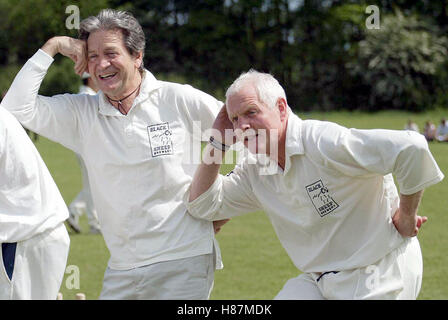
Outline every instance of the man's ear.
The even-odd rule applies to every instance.
[[[141,51],[139,52],[138,52],[134,54],[135,60],[135,62],[134,63],[136,68],[139,69],[143,62],[143,52]]]
[[[288,107],[286,100],[283,98],[278,98],[277,103],[277,107],[280,113],[280,117],[282,121],[287,117]]]

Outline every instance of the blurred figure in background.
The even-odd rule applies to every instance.
[[[414,132],[419,132],[419,128],[417,124],[410,119],[409,119],[404,129],[407,130],[416,131]]]
[[[433,121],[427,120],[424,127],[424,131],[423,133],[427,141],[434,141],[436,137],[436,126],[431,122]]]
[[[97,94],[98,88],[91,77],[89,73],[85,72],[84,72],[82,76],[82,84],[79,89],[79,93],[81,94],[82,93],[88,94],[95,95]]]
[[[69,217],[67,222],[71,229],[77,233],[81,233],[81,228],[79,224],[79,219],[82,214],[86,212],[91,235],[100,233],[100,227],[96,210],[93,203],[89,182],[87,170],[83,160],[79,154],[75,153],[79,164],[82,176],[82,189],[75,198],[69,205]],[[89,74],[85,71],[81,78],[83,82],[79,89],[79,93],[94,95],[96,95],[98,89]]]
[[[438,126],[436,134],[438,142],[439,141],[444,142],[448,141],[448,127],[446,123],[446,119],[444,118],[442,118],[439,126]]]

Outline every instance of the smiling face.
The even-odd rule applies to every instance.
[[[279,148],[278,142],[281,142],[285,132],[287,116],[287,110],[286,101],[281,98],[278,99],[275,107],[271,108],[259,100],[256,89],[250,84],[246,84],[236,93],[228,97],[226,106],[230,121],[232,122],[236,135],[252,153],[258,153],[270,155],[279,151],[272,148]]]
[[[141,83],[141,75],[138,69],[142,62],[142,53],[131,55],[125,46],[123,34],[121,30],[99,30],[90,34],[87,41],[88,67],[89,72],[100,90],[109,97],[113,99],[120,99],[134,90]]]

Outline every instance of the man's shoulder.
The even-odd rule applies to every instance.
[[[14,115],[0,105],[0,150],[1,152],[4,146],[6,149],[15,148],[13,147],[19,145],[23,148],[28,148],[28,145],[32,143],[25,131],[24,127],[20,123],[15,117]]]
[[[349,133],[349,129],[334,122],[318,120],[304,120],[302,127],[302,137],[304,153],[306,154],[315,161],[322,161],[325,157],[324,155],[340,151],[337,147],[344,144],[345,138]]]
[[[96,95],[85,93],[64,93],[64,94],[53,96],[54,97],[59,97],[59,96],[64,98],[70,100],[73,105],[81,107],[89,107],[93,105],[98,106],[99,102],[99,94],[94,94]]]
[[[84,118],[94,115],[98,114],[99,109],[100,99],[99,94],[94,95],[83,93],[65,93],[52,96],[52,99],[51,103],[55,105],[64,106],[66,111],[73,112]]]
[[[196,90],[194,87],[188,84],[185,84],[167,81],[161,80],[157,80],[161,91],[169,91],[170,93],[179,94],[179,95],[189,93]]]
[[[173,82],[158,80],[159,88],[161,91],[161,96],[170,97],[170,98],[190,100],[201,99],[215,99],[214,97],[207,93],[189,84],[185,84]]]
[[[336,133],[348,129],[334,122],[327,121],[323,120],[307,119],[302,121],[302,134],[307,138],[314,138],[316,139],[326,137],[332,137]]]
[[[11,130],[12,128],[16,129],[17,128],[21,128],[21,126],[19,122],[12,113],[0,105],[0,118],[1,128],[5,130]]]

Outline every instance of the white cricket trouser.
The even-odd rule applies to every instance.
[[[408,300],[413,300],[417,298],[421,287],[423,268],[423,263],[421,251],[419,243],[416,237],[406,239],[402,245],[387,255],[376,263],[366,267],[358,269],[337,272],[319,273],[304,273],[295,278],[288,280],[282,289],[275,298],[277,300],[321,300],[325,299],[354,300],[374,299],[381,300],[391,299]]]
[[[209,299],[213,284],[215,264],[215,259],[214,254],[207,254],[198,256],[156,263],[149,265],[129,270],[113,270],[108,267],[105,272],[100,299],[107,300],[205,300]]]
[[[66,229],[62,222],[59,226],[52,230],[45,232],[25,241],[17,242],[13,272],[11,279],[7,275],[3,261],[2,250],[0,250],[0,300],[56,300],[64,276],[69,250],[70,239]]]

